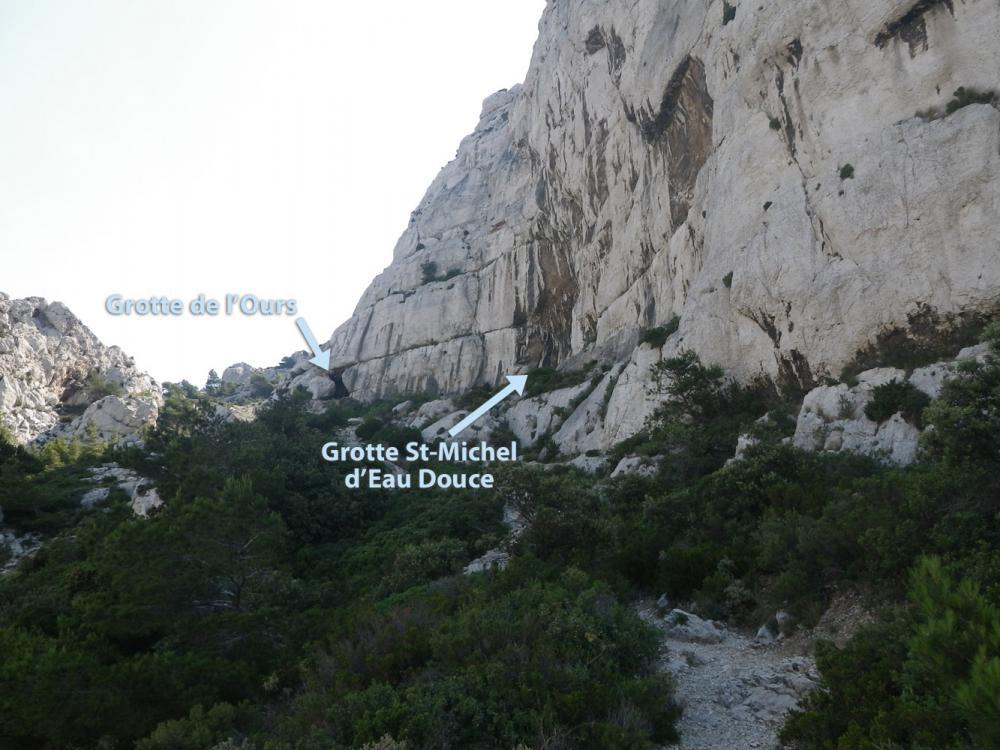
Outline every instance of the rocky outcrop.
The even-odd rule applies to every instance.
[[[661,350],[635,347],[640,329],[681,319],[662,352],[691,348],[745,382],[761,377],[804,392],[891,341],[936,335],[1000,308],[1000,271],[994,221],[1000,210],[1000,113],[987,92],[1000,86],[1000,7],[991,0],[933,3],[910,0],[847,0],[834,8],[820,0],[730,3],[736,16],[724,24],[722,1],[644,0],[626,4],[583,0],[552,0],[546,7],[527,80],[486,100],[479,125],[433,183],[395,249],[393,262],[368,288],[354,314],[332,337],[333,366],[352,395],[365,399],[410,392],[453,393],[534,366],[571,367],[595,357],[618,365],[617,378],[581,414],[565,419],[559,430],[572,451],[606,447],[636,432],[658,401],[648,388],[648,361]],[[952,98],[960,86],[981,95]],[[540,431],[521,418],[526,436]]]
[[[131,509],[137,517],[146,518],[154,511],[164,505],[157,490],[151,482],[133,471],[113,463],[102,465],[91,470],[88,480],[100,486],[85,493],[81,499],[81,506],[89,509],[108,498],[112,487],[116,487],[128,496]]]
[[[940,395],[942,387],[949,379],[959,376],[958,366],[962,361],[976,359],[983,362],[990,353],[990,346],[985,344],[964,349],[952,360],[932,364],[909,372],[895,368],[877,368],[857,375],[857,385],[840,384],[817,387],[805,396],[797,421],[793,444],[803,450],[834,453],[843,451],[873,457],[886,463],[903,466],[913,463],[917,459],[921,429],[898,412],[880,423],[866,416],[866,409],[878,387],[891,383],[907,383],[933,399]]]
[[[162,398],[158,384],[135,366],[134,361],[117,347],[105,347],[85,325],[59,302],[49,303],[40,298],[16,300],[0,293],[0,420],[19,441],[45,440],[55,436],[81,436],[92,434],[107,440],[133,439],[142,428],[155,421]]]

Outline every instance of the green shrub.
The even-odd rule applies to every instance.
[[[731,289],[733,281],[734,276],[734,272],[729,272],[723,279],[723,284],[727,289]]]
[[[576,386],[586,381],[596,363],[592,362],[586,367],[576,370],[558,370],[551,368],[536,368],[529,370],[527,374],[528,378],[525,390],[525,397],[529,398],[553,391]]]
[[[1000,746],[1000,610],[983,596],[977,583],[967,579],[956,584],[937,558],[920,560],[912,572],[909,593],[915,608],[885,624],[866,628],[840,650],[827,642],[817,645],[817,662],[822,678],[822,688],[808,697],[804,710],[791,718],[781,736],[804,750],[889,747],[974,749]]]
[[[908,382],[894,381],[876,387],[873,391],[872,398],[865,408],[865,415],[873,421],[881,423],[889,419],[897,413],[901,413],[904,419],[921,428],[923,424],[923,412],[930,403],[931,399],[923,392]]]
[[[254,372],[251,376],[250,380],[251,392],[254,397],[261,398],[268,398],[273,394],[274,388],[273,384],[269,381],[263,373],[259,372]]]
[[[471,559],[469,547],[459,539],[443,538],[404,546],[396,555],[395,559],[382,584],[381,591],[382,596],[428,582],[440,577],[460,573],[466,562]]]
[[[464,391],[460,397],[455,400],[455,404],[457,408],[470,411],[480,406],[486,401],[491,398],[496,389],[486,384],[479,384]]]
[[[136,750],[204,750],[227,740],[236,722],[238,714],[236,707],[226,704],[218,704],[205,711],[202,705],[194,706],[187,718],[163,722],[146,738],[136,743]]]
[[[923,444],[931,456],[950,464],[977,467],[995,467],[1000,464],[1000,392],[1000,359],[992,354],[984,364],[971,360],[960,364],[959,377],[952,378],[944,384],[940,396],[925,410],[924,419],[934,428],[924,433]],[[993,345],[995,352],[1000,343],[1000,324],[992,323],[984,330],[984,339]]]
[[[85,385],[89,398],[95,401],[108,396],[116,396],[121,397],[125,395],[125,390],[123,386],[110,380],[95,369],[88,374]]]
[[[431,283],[436,280],[438,272],[438,267],[436,262],[432,261],[427,261],[421,264],[422,279],[424,283]]]
[[[996,101],[997,96],[995,92],[991,91],[980,91],[974,88],[959,87],[955,92],[953,97],[946,105],[946,114],[952,114],[967,106],[975,104],[990,104]]]
[[[383,428],[384,424],[381,420],[374,418],[369,418],[356,428],[355,432],[358,438],[368,441],[373,439],[379,431]]]
[[[662,348],[670,336],[678,331],[680,324],[680,318],[676,315],[665,325],[644,330],[640,335],[639,340],[639,344],[644,344],[656,349]]]
[[[723,25],[727,25],[735,19],[736,15],[736,7],[724,1],[723,6]]]
[[[381,444],[398,448],[402,451],[408,443],[415,442],[422,442],[422,435],[421,431],[415,428],[401,426],[394,424],[386,424],[374,434],[372,440]]]
[[[425,261],[421,266],[422,279],[425,284],[450,280],[462,274],[462,270],[455,268],[450,269],[444,274],[440,274],[437,263],[433,261]]]
[[[849,179],[853,179],[855,172],[854,166],[848,163],[842,166],[839,171],[839,176],[842,181]]]

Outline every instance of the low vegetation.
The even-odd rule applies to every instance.
[[[421,264],[421,270],[423,283],[427,284],[437,282],[447,281],[462,274],[461,270],[453,268],[445,273],[440,273],[436,262],[432,261],[428,261]]]
[[[993,91],[981,91],[974,88],[959,87],[955,92],[953,97],[946,105],[945,110],[947,114],[952,114],[965,107],[975,104],[994,104],[997,100],[997,94]]]
[[[594,371],[597,366],[595,361],[579,369],[571,370],[558,370],[550,368],[536,368],[529,370],[527,383],[524,395],[529,398],[553,391],[576,386],[596,377]]]
[[[644,330],[640,335],[639,340],[639,344],[644,344],[656,349],[662,348],[670,337],[679,330],[680,322],[680,318],[676,315],[665,325]]]
[[[97,370],[92,370],[88,375],[85,383],[85,387],[90,401],[95,401],[108,396],[116,396],[120,397],[125,395],[125,390],[120,384],[110,380],[104,376]]]
[[[304,391],[269,404],[254,423],[218,424],[209,397],[177,386],[169,391],[159,426],[146,438],[147,451],[119,452],[114,458],[155,482],[167,504],[149,520],[134,519],[124,498],[112,498],[97,512],[81,512],[77,501],[87,467],[109,458],[103,448],[72,443],[35,453],[0,442],[0,495],[8,523],[17,529],[44,528],[52,539],[0,583],[0,746],[21,748],[314,750],[467,747],[647,750],[674,742],[677,713],[669,677],[657,671],[657,634],[639,619],[631,602],[637,594],[666,595],[705,616],[756,627],[782,607],[807,624],[815,622],[835,591],[855,587],[902,605],[841,648],[825,643],[817,651],[823,686],[787,725],[784,737],[806,750],[996,747],[1000,685],[998,516],[1000,503],[1000,367],[996,360],[970,364],[922,414],[929,429],[922,462],[904,470],[855,456],[806,454],[781,442],[790,425],[777,400],[727,383],[719,370],[686,353],[658,364],[654,382],[673,399],[627,448],[662,457],[658,477],[624,477],[602,483],[569,470],[514,467],[499,473],[496,493],[346,491],[339,468],[320,461],[317,448],[354,418],[376,440],[390,424],[387,407],[338,402],[323,414],[308,413]],[[500,544],[508,532],[501,522],[504,505],[516,508],[529,523],[504,570],[462,576],[464,564]],[[759,441],[740,462],[728,465],[737,437],[750,428]],[[1000,346],[1000,327],[992,326],[986,336]]]
[[[907,421],[919,427],[923,427],[923,413],[926,407],[930,404],[931,400],[926,394],[908,382],[893,381],[874,388],[871,399],[865,408],[865,415],[870,419],[876,422],[882,423],[898,413]]]

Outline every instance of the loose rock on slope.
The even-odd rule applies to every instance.
[[[768,750],[776,745],[777,733],[785,718],[816,685],[818,678],[812,658],[805,656],[789,656],[777,647],[756,643],[749,638],[680,610],[672,610],[661,617],[655,608],[646,606],[640,609],[640,617],[664,632],[664,655],[660,666],[676,678],[676,698],[684,710],[678,725],[680,736],[679,750]]]

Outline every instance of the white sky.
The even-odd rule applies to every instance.
[[[134,298],[164,295],[187,301],[201,291],[217,299],[228,293],[251,293],[264,298],[295,298],[320,341],[349,317],[366,285],[391,261],[392,249],[428,185],[476,123],[483,98],[524,79],[545,0],[382,0],[378,3],[323,0],[0,0],[0,290],[15,297],[39,296],[64,302],[107,344],[118,344],[158,380],[203,383],[208,370],[243,360],[264,367],[305,346],[291,318],[114,318],[104,311],[104,298],[115,292]]]

